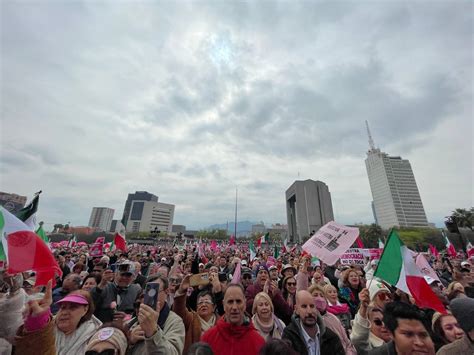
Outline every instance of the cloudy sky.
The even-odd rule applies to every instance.
[[[120,219],[127,193],[143,189],[158,195],[160,201],[176,204],[175,223],[197,228],[233,220],[236,185],[239,190],[239,220],[286,223],[284,191],[297,179],[324,180],[331,191],[336,220],[342,223],[373,222],[370,204],[372,199],[364,162],[368,145],[364,121],[368,119],[376,145],[386,152],[410,159],[429,221],[440,224],[453,208],[473,206],[473,6],[471,1],[330,1],[326,2],[262,1],[140,1],[1,1],[1,103],[0,190],[29,196],[41,189],[40,219],[48,223],[87,224],[92,206],[112,207]]]

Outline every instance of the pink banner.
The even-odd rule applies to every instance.
[[[320,228],[303,246],[303,250],[320,259],[325,263],[329,265],[334,265],[344,252],[349,249],[359,235],[359,230],[356,228],[338,224],[332,221]]]

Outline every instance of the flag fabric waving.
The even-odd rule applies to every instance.
[[[39,202],[39,196],[41,192],[40,190],[39,192],[35,193],[35,195],[32,201],[26,206],[18,211],[14,214],[18,219],[22,221],[28,226],[30,230],[34,230],[36,227],[36,213],[38,208]]]
[[[35,233],[49,246],[50,241],[43,228],[41,222],[40,225],[36,231]]]
[[[453,245],[451,243],[446,235],[443,230],[441,232],[445,240],[446,249],[449,256],[454,257],[456,257],[457,254],[455,249]]]
[[[255,260],[256,254],[256,250],[252,240],[249,243],[250,260],[251,262],[254,258]]]
[[[383,249],[384,248],[384,244],[381,239],[378,239],[378,247],[379,249]]]
[[[364,247],[364,245],[361,238],[360,237],[359,235],[356,239],[356,241],[355,241],[357,246],[359,249],[363,249]]]
[[[77,243],[77,240],[76,235],[74,235],[69,239],[68,246],[69,248],[73,248]]]
[[[114,237],[113,243],[112,242],[111,249],[113,244],[114,246],[115,244],[116,249],[117,249],[121,250],[125,252],[127,251],[127,247],[125,237],[118,233],[116,233]]]
[[[374,276],[378,277],[405,292],[413,297],[417,305],[422,308],[430,308],[442,313],[447,313],[443,305],[426,281],[423,274],[416,265],[413,256],[413,252],[405,246],[399,237],[396,231],[392,230],[388,238],[384,249],[376,270]]]
[[[474,246],[470,243],[472,242],[468,242],[467,247],[466,245],[466,249],[468,256],[469,257],[474,256]]]
[[[269,232],[267,232],[267,233],[260,237],[257,241],[257,246],[260,247],[261,247],[261,244],[266,243],[268,243],[269,239]]]
[[[8,272],[13,274],[32,270],[36,272],[36,286],[42,285],[46,285],[48,281],[52,279],[55,284],[55,274],[62,275],[62,272],[57,263],[51,251],[41,238],[36,234],[22,221],[2,207],[0,207],[0,228],[2,236],[2,241],[8,263]]]

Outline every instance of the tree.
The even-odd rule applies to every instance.
[[[456,223],[458,227],[463,227],[468,228],[472,231],[473,230],[474,220],[474,207],[472,207],[468,210],[464,208],[457,208],[452,212],[451,219]]]

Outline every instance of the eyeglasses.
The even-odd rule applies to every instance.
[[[383,321],[380,319],[374,319],[373,322],[376,326],[380,326],[384,325]]]
[[[117,350],[115,349],[107,349],[100,352],[94,350],[90,350],[85,352],[85,355],[113,355],[117,354]]]
[[[287,286],[296,286],[296,282],[287,282]]]
[[[253,278],[249,275],[245,275],[241,278],[246,279],[250,279]]]
[[[204,300],[197,302],[197,304],[198,306],[204,304],[208,304],[213,305],[214,303],[212,301],[208,300]]]

